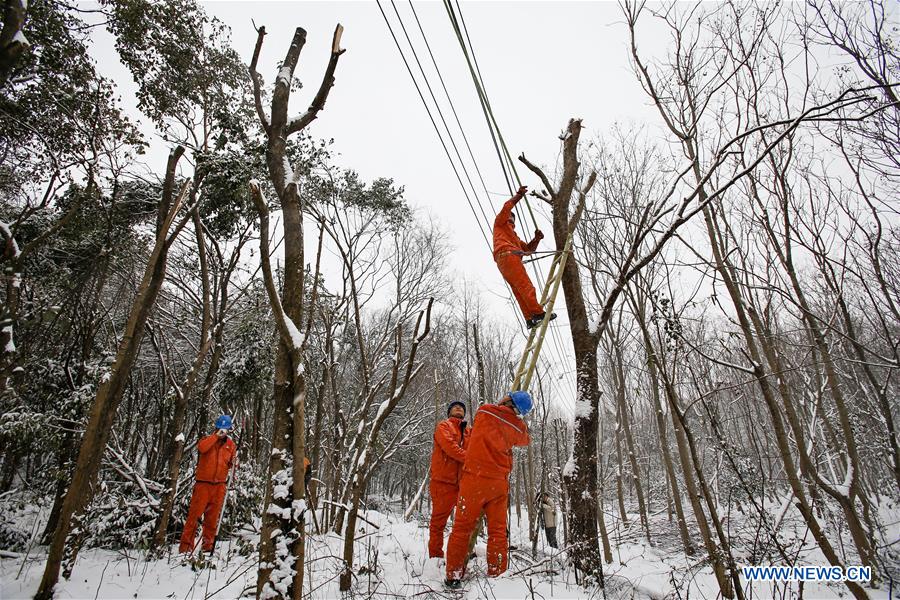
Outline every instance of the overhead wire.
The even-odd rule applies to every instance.
[[[486,86],[483,79],[474,49],[462,12],[459,0],[455,0],[461,26],[471,52],[472,58],[487,106],[489,114],[496,130],[507,160],[508,166],[516,181],[520,183],[520,179],[517,172],[514,162],[511,160],[510,155],[500,132],[500,129],[494,116],[490,104]]]
[[[381,0],[375,0],[378,6],[387,27],[410,77],[411,78],[435,131],[444,150],[446,157],[450,163],[459,184],[461,188],[481,234],[490,252],[492,245],[487,236],[470,197],[457,168],[451,156],[440,130],[422,91],[415,77],[392,26],[381,4]],[[469,181],[482,215],[490,228],[490,222],[485,214],[483,206],[479,200],[466,170],[465,165],[457,150],[457,155],[460,159],[460,167],[466,175],[466,179]],[[443,118],[440,107],[432,93],[432,98],[435,102],[435,108],[441,116],[441,119],[447,130],[447,135],[452,139],[452,135],[446,125],[446,120]],[[414,48],[407,34],[407,41],[410,45],[410,48],[416,58],[417,63],[427,84],[427,77],[421,67],[421,63],[418,59]],[[515,304],[512,298],[511,290],[507,287],[509,292],[507,299],[514,310]],[[394,4],[395,12],[402,25],[402,21]]]
[[[498,124],[489,100],[474,50],[458,0],[456,0],[456,12],[448,0],[444,0],[444,5],[461,47],[475,85],[492,138],[495,142],[495,148],[499,155],[502,147],[501,165],[504,157],[511,173],[512,177],[506,174],[506,167],[504,164],[504,173],[508,180],[513,178],[521,186],[521,181]],[[556,350],[560,356],[565,356],[558,333],[555,329],[551,327],[551,339]],[[525,204],[536,230],[538,228],[536,219],[526,197]],[[535,263],[533,269],[539,284],[543,287],[541,272]],[[577,397],[577,391],[570,380],[566,380],[574,399]],[[463,39],[463,34],[468,44],[468,50]],[[455,12],[459,13],[458,20]]]
[[[479,83],[474,68],[465,47],[460,28],[452,7],[447,0],[443,0],[444,6],[452,23],[459,42],[462,48],[471,74],[476,84],[476,89],[478,93],[481,108],[488,123],[491,136],[509,192],[513,194],[513,182],[509,174],[501,151],[493,129],[490,125],[491,121],[483,90]]]
[[[382,6],[380,0],[375,0],[387,26],[397,49],[411,78],[436,133],[458,181],[469,206],[476,220],[485,243],[490,247],[490,242],[482,227],[477,214],[457,168],[453,161],[449,151],[425,98],[402,49],[392,27]]]
[[[463,128],[454,104],[448,90],[434,55],[416,11],[412,0],[408,0],[409,5],[432,62],[432,64],[437,74],[446,98],[453,114],[455,121],[460,132],[479,179],[481,182],[486,195],[490,195],[478,164]]]
[[[475,197],[478,196],[473,183],[454,139],[429,81],[413,44],[410,38],[404,23],[400,15],[394,0],[390,0],[393,9],[405,38],[410,47],[414,59],[428,91],[434,103],[441,121],[446,131],[457,158]],[[478,205],[486,224],[490,225],[490,219],[485,212],[483,205],[479,201]],[[463,138],[467,139],[464,132],[462,132]],[[482,178],[482,186],[486,187]]]
[[[393,9],[436,110],[459,163],[458,170],[435,118],[380,0],[376,0],[383,18],[404,64],[442,146],[484,240],[490,251],[491,245],[479,218],[478,211],[490,229],[491,224],[452,133],[400,14],[395,3],[391,0]],[[481,108],[488,125],[494,147],[501,165],[501,169],[511,194],[513,181],[520,181],[508,150],[497,125],[480,77],[480,70],[472,48],[472,60],[466,57],[470,72],[478,90]],[[456,123],[486,195],[490,196],[484,179],[447,88],[428,40],[411,0],[410,6],[447,100],[450,105]],[[461,31],[450,6],[444,1],[452,22],[456,23],[454,28],[461,46],[466,53]],[[564,356],[555,329],[551,327],[551,337],[560,356]],[[468,190],[463,182],[463,177],[468,182],[479,211],[476,210]],[[526,198],[526,207],[536,227],[536,221]],[[575,393],[571,380],[566,379],[573,397]],[[515,311],[516,306],[510,294],[507,298]]]

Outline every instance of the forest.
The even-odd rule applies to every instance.
[[[345,12],[369,10],[371,35],[385,39],[416,87],[375,91],[421,99],[433,127],[421,135],[450,162],[419,167],[455,173],[460,188],[439,190],[436,201],[472,208],[470,238],[442,224],[393,172],[364,177],[341,157],[345,141],[332,135],[347,57],[367,55],[362,39],[336,21],[327,32],[307,30],[302,15],[318,3],[296,3],[289,38],[266,32],[275,20],[253,2],[240,3],[253,43],[238,47],[213,4],[189,0],[4,0],[0,66],[0,585],[1,598],[808,598],[900,598],[900,6],[882,0],[779,2],[653,2],[626,0],[607,6],[625,43],[617,57],[568,55],[592,78],[600,61],[617,61],[653,117],[599,129],[576,114],[566,114],[541,156],[505,145],[476,56],[499,52],[499,42],[469,37],[477,3],[442,0],[443,26],[459,44],[454,55],[433,54],[417,12],[429,3],[335,3]],[[436,429],[461,402],[472,436],[474,415],[508,397],[532,339],[539,339],[527,385],[535,409],[522,412],[531,442],[514,450],[506,497],[508,570],[495,578],[481,525],[474,536],[462,589],[446,587],[443,558],[427,555]],[[529,188],[517,210],[523,237],[542,224],[547,236],[526,266],[539,295],[555,297],[556,320],[528,329],[489,257],[492,216],[520,185]],[[201,483],[203,440],[223,430],[234,453],[219,486],[221,515],[203,517],[216,537],[186,551],[178,546]],[[478,101],[477,127],[488,127],[498,156],[475,157],[442,97]],[[467,285],[452,258],[458,244],[482,244],[491,294]],[[843,577],[752,579],[745,566],[836,567]],[[100,65],[113,60],[133,79],[134,107]],[[436,60],[460,62],[472,79],[447,89]],[[470,165],[495,170],[503,195],[491,195]],[[550,543],[544,501],[559,509],[558,542]],[[323,63],[303,60],[328,34]],[[109,41],[107,55],[97,53],[100,34]],[[563,44],[549,34],[532,43]],[[384,153],[405,141],[384,139]]]

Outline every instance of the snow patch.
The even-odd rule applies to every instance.
[[[286,189],[290,184],[295,182],[293,169],[286,155],[283,158],[283,165],[284,175],[283,184]]]
[[[589,331],[592,335],[596,335],[598,330],[600,326],[600,314],[592,316],[589,320],[589,325],[588,327]]]
[[[574,460],[574,456],[570,455],[563,469],[563,478],[570,478],[574,476],[577,472],[577,467]]]
[[[592,414],[593,410],[591,403],[586,400],[576,400],[574,403],[574,415],[576,419],[582,418],[583,419],[589,418]]]
[[[390,400],[385,400],[380,404],[375,417],[375,421],[379,420],[387,409],[390,403]]]
[[[4,334],[10,336],[6,343],[4,347],[4,352],[10,354],[16,352],[16,347],[13,338],[13,329],[11,325],[5,325],[0,331]]]
[[[273,498],[278,500],[282,499],[286,499],[289,495],[289,489],[287,485],[283,484],[276,484],[273,489]]]
[[[307,509],[307,505],[304,499],[292,500],[292,505],[293,517],[295,521],[299,522],[305,513]]]
[[[215,555],[210,557],[214,567],[203,571],[202,579],[187,567],[174,566],[166,560],[148,560],[137,569],[122,558],[121,551],[85,548],[80,554],[71,578],[60,580],[57,590],[60,597],[77,598],[183,597],[186,590],[208,588],[210,600],[240,597],[244,589],[255,589],[257,571],[218,550],[226,547],[221,538]],[[720,593],[712,569],[676,548],[651,546],[625,537],[617,545],[606,592],[610,598],[633,598],[645,600],[669,597],[714,598]],[[367,511],[365,517],[380,526],[378,531],[366,527],[373,549],[377,549],[377,571],[371,582],[379,587],[373,598],[423,598],[431,596],[410,590],[440,590],[445,576],[445,560],[427,557],[427,526],[415,519],[406,523],[398,514]],[[565,552],[551,554],[541,535],[537,549],[554,572],[514,575],[516,570],[529,564],[521,554],[512,554],[510,570],[501,578],[485,578],[486,561],[485,542],[479,538],[471,564],[473,574],[467,598],[588,598],[593,591],[578,587],[562,565]],[[306,548],[307,580],[321,586],[310,598],[342,598],[335,575],[342,567],[343,536],[313,534],[310,522]],[[31,556],[8,557],[0,561],[0,598],[31,598],[37,589],[43,571],[28,567],[32,560],[46,560],[46,551],[36,545]],[[271,562],[260,563],[259,567],[272,569],[272,581],[259,596],[272,599],[289,586],[295,570],[289,547],[296,538],[296,531],[284,531],[273,540],[275,554]],[[787,494],[785,503],[789,507],[786,524],[781,527],[786,538],[798,544],[805,530],[802,518]],[[509,521],[510,543],[523,548],[529,547],[527,510],[523,510],[521,523],[514,517]],[[837,600],[847,592],[833,584],[806,582],[804,596]],[[797,558],[798,564],[826,564],[820,550],[803,545]],[[781,597],[767,581],[753,584],[754,598]],[[358,541],[354,564],[355,570],[375,567]],[[367,575],[358,576],[356,594],[366,593]],[[661,530],[667,519],[665,511],[650,517]],[[887,585],[882,585],[871,597],[888,597]],[[557,532],[562,547],[565,533],[560,527]],[[781,496],[771,506],[774,511],[782,501]],[[897,509],[888,513],[896,520]],[[745,517],[734,514],[743,523]]]
[[[12,258],[18,258],[20,254],[20,250],[16,241],[12,234],[11,230],[9,226],[6,222],[0,221],[0,232],[7,242],[11,247]]]
[[[294,350],[299,352],[305,341],[305,336],[301,333],[292,320],[285,314],[285,324],[291,338],[291,343]]]
[[[851,484],[853,480],[854,472],[853,464],[848,457],[846,475],[843,483],[834,486],[836,490],[842,495],[849,498]]]
[[[282,83],[290,87],[291,71],[289,66],[285,65],[280,69],[278,74],[276,78],[276,83]]]
[[[176,436],[175,441],[177,443],[182,443],[185,441],[185,437],[184,433],[180,433]]]
[[[30,47],[30,43],[25,36],[21,30],[18,30],[11,40],[12,43],[18,43],[26,47]]]

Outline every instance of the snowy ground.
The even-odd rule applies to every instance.
[[[484,541],[476,547],[477,558],[464,595],[443,591],[443,560],[426,558],[427,531],[425,522],[405,522],[395,514],[368,511],[358,533],[354,597],[379,598],[489,598],[493,599],[590,598],[717,598],[717,587],[710,566],[682,554],[677,532],[662,513],[652,518],[653,546],[643,542],[636,518],[625,528],[612,523],[613,563],[605,566],[607,590],[586,590],[576,585],[572,574],[562,568],[561,556],[545,553],[549,550],[541,539],[536,562],[530,558],[525,514],[520,527],[513,512],[511,524],[512,544],[524,550],[512,550],[508,574],[496,579],[485,579]],[[148,561],[142,551],[115,551],[95,549],[83,551],[70,579],[57,587],[57,598],[169,598],[185,600],[252,596],[255,589],[256,556],[240,556],[238,542],[224,539],[218,546],[211,567],[194,571],[173,553],[167,558]],[[318,599],[339,598],[338,580],[341,539],[332,534],[313,536],[308,540],[305,597]],[[27,553],[0,552],[0,599],[30,598],[36,589],[44,566],[45,548],[35,546]],[[747,598],[848,598],[843,584],[821,585],[807,583],[800,597],[795,583],[790,587],[754,584]],[[799,564],[826,564],[819,551],[802,542],[805,532],[796,520],[786,522],[783,532],[801,558]],[[891,534],[895,540],[900,539],[899,511],[891,511],[895,521]],[[871,598],[888,598],[887,583],[880,590],[869,590]],[[745,548],[735,547],[737,558],[746,558]]]

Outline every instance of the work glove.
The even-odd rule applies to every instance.
[[[544,235],[541,230],[537,229],[535,231],[535,239],[540,240],[544,239]]]
[[[517,200],[521,199],[527,192],[527,186],[521,186],[516,193],[515,196]]]

